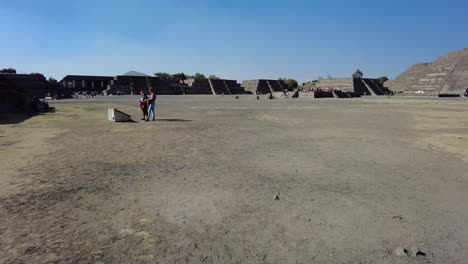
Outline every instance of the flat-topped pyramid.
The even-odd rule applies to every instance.
[[[388,81],[384,85],[396,93],[407,95],[462,95],[468,87],[468,48],[466,48],[461,50],[449,53],[441,57],[437,60],[431,63],[422,63],[414,65],[394,80]]]
[[[139,72],[135,71],[130,71],[126,73],[122,76],[130,76],[145,77],[150,77],[150,76],[144,73]]]

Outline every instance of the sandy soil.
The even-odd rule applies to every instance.
[[[158,122],[139,122],[138,98],[128,97],[55,102],[56,112],[33,117],[21,122],[0,125],[0,263],[466,263],[468,256],[468,101],[458,100],[361,99],[341,100],[255,100],[251,97],[242,97],[237,101],[233,97],[183,96],[160,96],[157,108]],[[111,123],[106,120],[106,108],[112,106],[130,113],[137,123]],[[399,246],[409,251],[401,257],[394,252]]]

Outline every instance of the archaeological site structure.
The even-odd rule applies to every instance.
[[[449,53],[430,63],[424,63],[416,64],[410,68],[394,80],[387,81],[385,85],[398,94],[405,95],[423,95],[438,96],[442,97],[447,96],[459,96],[463,95],[468,87],[468,48]]]

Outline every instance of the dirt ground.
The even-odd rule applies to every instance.
[[[21,122],[11,117],[0,126],[0,263],[468,263],[468,100],[410,99],[336,99],[256,100],[252,97],[176,96],[160,96],[157,107],[158,121],[146,123],[139,121],[138,97],[114,97],[53,102],[56,112],[32,117]],[[106,120],[106,107],[113,107],[131,113],[136,123],[113,123]],[[400,256],[394,251],[406,249]]]

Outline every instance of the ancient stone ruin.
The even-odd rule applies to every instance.
[[[101,92],[107,88],[113,78],[114,77],[109,76],[98,76],[76,75],[67,75],[59,82],[63,87],[71,89],[75,91],[97,92]]]
[[[183,82],[188,86],[185,90],[185,94],[206,94],[219,95],[244,94],[246,93],[244,89],[236,80],[216,79],[188,79]]]
[[[0,73],[0,113],[25,113],[42,112],[48,110],[48,105],[38,100],[39,98],[43,98],[49,92],[50,84],[42,74],[24,74]]]
[[[242,84],[246,91],[251,93],[254,94],[258,93],[259,94],[270,94],[281,93],[285,91],[289,87],[284,86],[277,80],[273,80],[260,79],[256,80],[251,80],[243,81]]]
[[[364,95],[373,96],[385,95],[391,92],[381,84],[377,79],[363,78],[334,78],[332,79],[323,79],[318,82],[315,86],[315,93],[317,98],[329,97],[344,98],[359,97]]]
[[[148,92],[150,86],[151,87],[155,88],[158,94],[165,95],[182,94],[184,85],[177,83],[162,80],[158,77],[154,77],[141,73],[132,71],[125,74],[112,77],[110,76],[95,76],[73,75],[68,75],[61,80],[60,82],[63,86],[71,89],[75,91],[90,92],[103,92],[106,94],[138,94],[142,91]]]
[[[450,53],[443,56],[437,60],[431,63],[422,63],[414,65],[395,79],[384,84],[396,93],[402,95],[421,95],[444,96],[458,96],[463,95],[468,87],[468,48]]]
[[[174,90],[172,90],[168,87],[167,83],[163,81],[158,77],[147,76],[139,75],[126,74],[113,77],[109,84],[107,88],[107,94],[138,94],[142,91],[148,93],[149,88],[152,87],[157,90],[157,94],[174,94]]]

